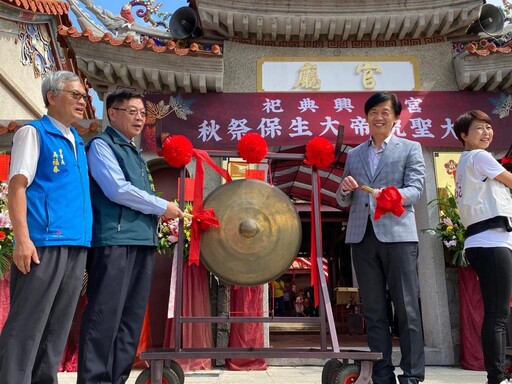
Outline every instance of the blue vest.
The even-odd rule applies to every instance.
[[[76,246],[90,246],[92,234],[92,212],[87,162],[84,142],[72,127],[71,131],[75,138],[77,157],[76,159],[72,143],[56,128],[48,117],[45,116],[41,119],[30,123],[38,132],[40,144],[40,154],[34,179],[26,191],[27,203],[27,220],[30,237],[36,247],[71,245]]]

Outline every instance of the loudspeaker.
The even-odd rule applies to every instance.
[[[170,21],[170,26],[169,26],[171,34],[176,38],[181,39],[187,38],[191,36],[198,37],[202,34],[198,26],[198,21],[197,16],[194,10],[191,7],[185,6],[177,9],[172,15]]]
[[[484,4],[480,9],[480,14],[479,18],[472,23],[467,30],[466,34],[477,34],[482,32],[490,36],[495,36],[500,35],[503,29],[505,20],[504,15],[501,10],[497,7],[491,4]]]

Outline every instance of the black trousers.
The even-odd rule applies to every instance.
[[[0,337],[0,384],[57,384],[57,373],[72,322],[81,288],[85,269],[87,249],[83,247],[63,246],[37,248],[40,264],[31,263],[31,271],[27,274],[22,274],[13,263],[11,267],[10,294],[10,311]]]
[[[470,264],[478,275],[484,306],[484,318],[482,326],[481,339],[483,350],[484,362],[489,384],[498,384],[505,379],[503,368],[505,359],[506,339],[506,330],[510,308],[510,298],[512,294],[512,250],[505,247],[496,247],[490,248],[477,247],[466,249],[466,255]]]
[[[154,266],[154,247],[142,246],[111,246],[92,248],[87,261],[88,280],[87,295],[88,303],[83,314],[80,336],[77,384],[124,384],[130,373],[136,353],[151,285]]]
[[[400,383],[407,384],[417,383],[424,380],[425,368],[423,333],[421,316],[419,304],[419,286],[417,270],[418,244],[414,242],[406,242],[384,243],[376,239],[370,219],[365,235],[360,243],[352,244],[352,251],[353,263],[359,286],[369,346],[371,350],[383,353],[383,359],[375,363],[372,376],[373,384],[396,384],[392,359],[392,338],[387,308],[386,291],[388,287],[397,316],[400,338],[401,359],[400,366],[404,374],[398,377]]]

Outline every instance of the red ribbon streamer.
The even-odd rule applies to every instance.
[[[194,148],[193,153],[196,160],[194,196],[193,205],[193,215],[199,215],[204,212],[203,207],[204,166],[203,160],[222,177],[228,182],[232,181],[231,177],[227,171],[216,164],[213,161],[206,151]],[[188,261],[189,265],[195,264],[199,266],[201,238],[201,222],[197,220],[192,220],[191,227],[191,236],[189,257]]]

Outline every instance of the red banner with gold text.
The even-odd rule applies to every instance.
[[[161,120],[162,136],[177,134],[184,135],[192,141],[194,148],[207,149],[234,150],[242,136],[249,132],[257,132],[265,138],[269,146],[304,145],[311,139],[319,136],[335,142],[339,125],[345,125],[343,144],[356,145],[370,137],[364,111],[364,104],[372,92],[338,92],[334,93],[242,93],[200,94],[165,94],[157,93],[147,94],[145,102],[148,115],[142,139],[142,147],[146,150],[156,150],[157,121]],[[453,123],[460,114],[472,109],[484,110],[492,119],[495,139],[490,149],[507,149],[512,142],[512,95],[507,93],[439,91],[397,92],[403,106],[402,114],[394,129],[395,135],[419,142],[425,147],[441,147],[462,149],[462,145],[457,139],[453,130]]]

